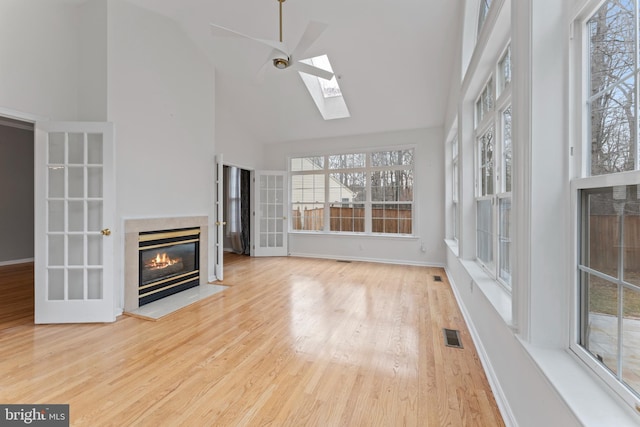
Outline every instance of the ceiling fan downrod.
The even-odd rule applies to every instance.
[[[282,4],[287,0],[277,0],[279,3],[279,40],[282,44],[283,40],[283,32],[282,27],[283,29],[282,10]]]
[[[279,39],[280,43],[283,43],[283,27],[282,8],[282,4],[287,0],[277,0],[279,4]],[[286,69],[289,65],[289,58],[273,58],[273,64],[276,68],[281,69]]]

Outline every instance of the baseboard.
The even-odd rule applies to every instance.
[[[289,256],[305,258],[311,258],[335,260],[355,261],[379,263],[399,265],[406,265],[432,267],[445,268],[445,264],[441,263],[421,262],[402,260],[384,259],[363,257],[341,256],[321,254],[297,253],[289,253]]]
[[[24,259],[15,260],[5,261],[0,261],[0,266],[14,265],[17,264],[30,263],[34,262],[34,258],[28,258]]]
[[[518,425],[495,372],[482,342],[478,334],[474,324],[460,296],[453,280],[452,275],[445,265],[445,271],[450,282],[452,291],[460,309],[478,353],[479,358],[487,376],[490,387],[493,392],[497,404],[506,426],[509,427],[517,427]]]

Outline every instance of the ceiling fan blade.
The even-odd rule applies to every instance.
[[[291,53],[290,57],[291,56],[294,60],[303,59],[302,57],[315,41],[320,37],[327,27],[327,24],[322,23],[313,21],[310,21],[305,31],[298,44]]]
[[[287,55],[287,49],[284,43],[278,41],[262,39],[255,38],[228,28],[217,25],[210,23],[212,34],[217,37],[232,37],[243,38],[251,40],[262,44],[270,47],[286,55]]]
[[[291,66],[299,71],[324,79],[329,80],[333,79],[334,74],[332,72],[301,62],[297,61]]]

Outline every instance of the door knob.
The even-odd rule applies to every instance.
[[[111,230],[107,228],[106,228],[102,230],[101,229],[101,234],[104,236],[110,236],[111,234]]]

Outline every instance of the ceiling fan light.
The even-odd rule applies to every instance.
[[[280,58],[274,58],[273,61],[274,66],[279,69],[284,69],[288,67],[289,65],[289,61],[288,59]]]

